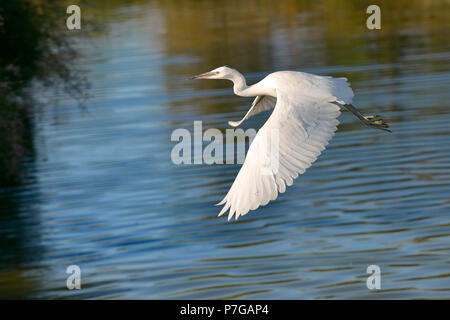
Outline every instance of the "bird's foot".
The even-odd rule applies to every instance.
[[[378,115],[374,116],[363,116],[366,121],[364,121],[365,124],[370,127],[386,131],[388,132],[392,132],[391,130],[387,129],[390,126]]]

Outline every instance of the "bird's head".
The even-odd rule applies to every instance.
[[[222,66],[222,67],[217,68],[209,72],[203,73],[192,77],[191,79],[230,79],[235,70],[226,66]]]

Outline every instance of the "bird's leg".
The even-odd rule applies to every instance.
[[[352,105],[350,104],[346,104],[345,107],[350,111],[364,124],[369,127],[370,127],[390,132],[392,132],[391,130],[387,129],[389,126],[379,115],[373,116],[365,116],[360,112]]]

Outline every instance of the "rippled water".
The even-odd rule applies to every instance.
[[[95,8],[104,31],[80,42],[81,62],[93,87],[85,109],[61,94],[56,105],[46,105],[35,117],[34,136],[35,158],[29,160],[30,180],[23,186],[1,190],[0,297],[51,298],[201,299],[231,298],[274,299],[449,298],[450,139],[449,88],[450,83],[449,12],[436,4],[398,1],[399,5],[384,3],[382,31],[370,31],[365,28],[365,7],[360,1],[329,1],[327,7],[310,2],[286,2],[259,7],[256,1],[237,8],[231,2],[122,3],[118,1],[106,8]],[[326,75],[349,77],[355,92],[355,104],[366,114],[381,114],[392,126],[393,134],[362,127],[357,119],[345,111],[340,118],[341,125],[330,144],[313,166],[276,200],[232,223],[217,217],[218,209],[214,205],[225,195],[239,169],[239,165],[173,165],[170,159],[172,130],[180,127],[193,131],[193,120],[203,120],[203,128],[227,128],[227,120],[238,120],[248,109],[252,99],[234,97],[228,81],[189,81],[187,77],[226,64],[243,71],[251,84],[274,70],[291,69]],[[382,269],[381,290],[371,291],[366,288],[366,268],[374,263]],[[82,290],[66,290],[67,266],[79,265],[82,273]],[[243,128],[260,127],[267,117],[267,113],[254,118]]]

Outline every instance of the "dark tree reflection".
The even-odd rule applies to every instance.
[[[72,67],[72,63],[78,54],[70,45],[68,38],[64,36],[64,29],[65,7],[50,1],[16,0],[14,1],[2,1],[0,5],[0,41],[2,48],[0,54],[0,185],[11,185],[23,182],[25,177],[23,164],[25,157],[32,156],[32,148],[30,136],[31,116],[35,103],[28,89],[32,81],[36,81],[45,87],[60,87],[76,99],[83,99],[83,91],[87,84],[80,71]]]
[[[27,186],[33,177],[27,173],[32,171],[34,154],[32,141],[33,115],[38,109],[41,90],[37,92],[36,88],[56,90],[63,90],[80,103],[84,100],[87,83],[81,71],[74,67],[78,52],[71,46],[65,25],[66,7],[48,0],[15,0],[0,2],[0,186],[0,215],[0,298],[22,298],[31,296],[35,280],[27,272],[31,263],[39,260],[45,250],[41,243],[39,210],[33,205],[38,203],[38,190]],[[22,199],[24,191],[27,195],[26,200]]]

